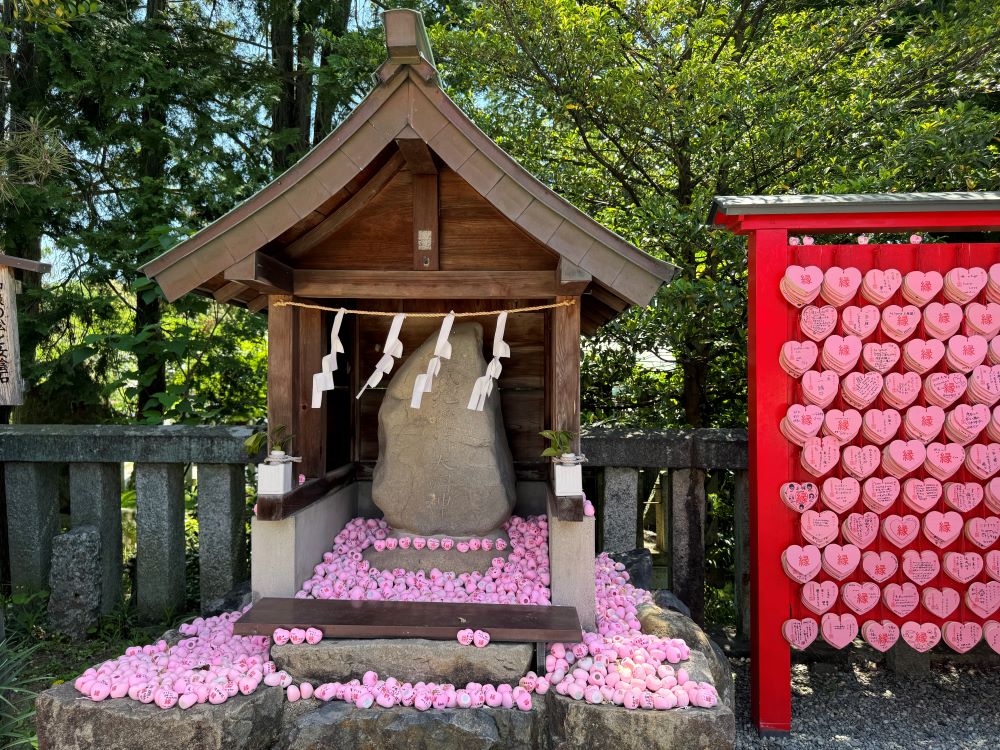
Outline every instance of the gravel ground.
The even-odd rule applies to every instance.
[[[749,660],[732,658],[737,694],[737,748],[741,750],[773,749],[792,750],[848,749],[881,750],[976,750],[1000,746],[1000,668],[993,666],[984,669],[947,663],[935,664],[929,676],[899,677],[881,665],[861,657],[837,664],[818,663],[793,665],[792,684],[793,724],[791,736],[760,739],[750,722],[749,687]]]

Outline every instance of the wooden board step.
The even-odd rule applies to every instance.
[[[461,603],[333,600],[282,598],[261,598],[233,626],[236,635],[271,635],[276,628],[319,628],[327,638],[420,638],[436,640],[453,640],[459,630],[469,628],[487,631],[493,641],[520,642],[579,642],[583,635],[576,608],[567,606],[549,606]]]

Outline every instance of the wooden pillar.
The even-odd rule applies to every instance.
[[[779,497],[779,486],[788,479],[789,469],[786,447],[776,433],[776,426],[787,399],[787,381],[780,377],[762,377],[760,373],[774,373],[787,332],[783,319],[776,315],[787,307],[780,295],[779,284],[787,264],[787,230],[760,230],[751,235],[749,246],[749,328],[748,332],[749,398],[750,551],[753,574],[751,582],[752,651],[751,670],[751,698],[752,720],[761,733],[791,731],[790,648],[782,635],[782,623],[790,616],[791,592],[781,565],[781,552],[794,541],[792,527],[785,519]]]
[[[549,518],[551,583],[553,604],[575,606],[584,630],[595,629],[596,606],[594,585],[596,542],[596,526],[594,517],[584,517],[582,521],[560,521],[551,514]],[[579,450],[580,410],[580,297],[560,297],[556,300],[574,299],[575,304],[551,310],[548,361],[548,393],[549,425],[551,429],[572,431],[575,435],[573,443],[574,452]]]
[[[299,308],[288,306],[277,306],[275,302],[292,300],[291,296],[271,295],[268,299],[268,426],[271,431],[284,425],[286,434],[296,435],[290,446],[293,453],[301,445],[304,437],[299,434],[298,405],[299,391],[298,334]]]
[[[302,473],[308,478],[322,477],[326,472],[326,441],[327,425],[326,416],[327,402],[331,392],[325,395],[320,408],[312,408],[312,375],[320,371],[322,358],[329,350],[329,338],[323,311],[298,307],[298,396],[296,405],[298,416],[296,454],[302,457],[297,473]]]

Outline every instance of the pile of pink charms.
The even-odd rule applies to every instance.
[[[88,670],[75,683],[77,690],[95,700],[124,696],[165,708],[188,708],[197,703],[221,703],[238,693],[251,694],[262,684],[284,688],[288,700],[312,699],[349,701],[360,708],[410,706],[420,710],[490,706],[532,710],[532,694],[545,694],[551,689],[572,699],[637,708],[664,710],[692,706],[713,708],[719,700],[713,685],[692,679],[686,669],[674,667],[691,656],[685,641],[641,634],[637,605],[651,600],[648,592],[631,586],[623,565],[602,554],[596,560],[597,633],[587,632],[579,644],[551,644],[543,676],[530,672],[515,685],[410,683],[368,672],[359,680],[318,685],[299,683],[268,659],[269,638],[233,636],[232,625],[241,612],[196,620],[179,628],[185,637],[172,647],[162,640],[153,646],[129,648],[125,655]],[[362,598],[416,601],[464,601],[541,604],[550,603],[546,521],[544,517],[512,518],[505,527],[512,543],[508,560],[498,558],[485,575],[373,570],[360,553],[379,540],[389,539],[390,530],[384,522],[354,518],[336,538],[334,547],[296,596],[314,598]],[[275,631],[273,642],[319,643],[323,633],[314,628]],[[488,632],[457,633],[458,641],[482,647],[489,642]]]

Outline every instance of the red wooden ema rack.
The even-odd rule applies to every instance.
[[[234,624],[234,633],[238,635],[271,635],[276,628],[318,628],[329,638],[422,638],[434,640],[453,640],[459,630],[467,628],[486,630],[493,641],[524,642],[579,642],[582,636],[581,625],[575,608],[567,606],[539,606],[461,603],[331,600],[283,598],[262,598]]]

